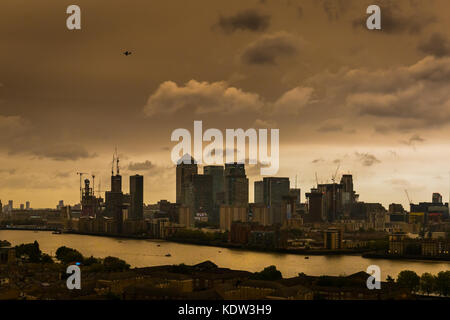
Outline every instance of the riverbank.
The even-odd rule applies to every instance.
[[[432,257],[428,256],[406,255],[391,255],[380,253],[369,253],[371,252],[362,254],[362,258],[375,259],[397,260],[410,260],[421,261],[425,261],[450,262],[450,257]]]
[[[233,249],[252,252],[279,253],[277,254],[294,254],[299,255],[310,256],[347,255],[355,255],[360,256],[361,254],[369,251],[369,249],[349,250],[343,249],[339,250],[311,249],[285,248],[269,248],[251,247],[239,244],[226,243],[220,242],[207,243],[205,242],[186,239],[168,238],[170,239],[156,239],[145,236],[137,236],[117,234],[86,233],[75,231],[68,231],[63,233],[104,237],[140,240],[165,241],[170,242],[184,244],[222,248]]]

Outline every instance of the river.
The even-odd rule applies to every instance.
[[[381,269],[381,275],[383,280],[389,275],[396,277],[400,271],[408,269],[414,271],[420,275],[425,272],[436,274],[440,271],[450,270],[450,262],[398,260],[372,259],[366,259],[359,256],[310,256],[308,260],[302,255],[256,252],[232,249],[176,243],[157,240],[134,240],[71,234],[55,234],[45,231],[34,231],[0,230],[0,240],[7,240],[13,245],[33,242],[37,240],[43,252],[53,255],[59,246],[67,246],[78,250],[85,256],[103,257],[110,256],[116,256],[126,261],[133,267],[141,267],[184,263],[190,265],[210,260],[219,266],[234,269],[251,271],[252,272],[259,271],[270,265],[275,265],[282,273],[283,277],[293,277],[302,272],[309,275],[349,275],[353,273],[366,270],[369,265],[378,265]],[[171,257],[165,257],[169,252]]]

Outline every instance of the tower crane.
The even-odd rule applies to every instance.
[[[406,189],[404,190],[407,197],[408,201],[411,206],[412,202],[413,201],[411,201],[407,190]]]
[[[338,173],[339,167],[340,169],[340,164],[338,164],[337,168],[333,176],[332,175],[332,180],[334,184]]]
[[[81,172],[77,172],[77,175],[81,176],[80,177],[80,187],[79,185],[80,189],[80,204],[82,201],[82,177],[84,174],[88,174],[89,173]]]

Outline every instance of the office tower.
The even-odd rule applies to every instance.
[[[119,173],[119,157],[115,158],[116,164],[116,175],[114,175],[114,171],[112,167],[111,176],[111,191],[105,192],[105,214],[106,216],[114,219],[114,224],[112,228],[112,233],[122,233],[123,223],[124,217],[123,215],[126,208],[125,202],[127,202],[131,199],[126,199],[122,191],[122,179]],[[114,157],[113,159],[113,165],[114,163]]]
[[[224,174],[225,204],[229,205],[242,206],[248,206],[248,180],[245,173],[245,167],[243,163],[234,162],[225,164],[225,169]]]
[[[143,220],[143,175],[135,175],[130,177],[130,182],[129,187],[130,189],[131,203],[129,215],[129,219],[136,220]]]
[[[24,204],[20,204],[20,210],[24,210],[25,207]]]
[[[224,166],[214,166],[204,166],[204,175],[210,175],[212,178],[212,191],[213,205],[212,214],[209,220],[214,223],[219,223],[219,215],[220,205],[223,204],[224,199],[223,195],[224,191]]]
[[[355,192],[353,188],[353,182],[352,175],[348,174],[344,174],[341,179],[340,184],[342,187],[341,202],[343,215],[349,218],[353,210],[353,205],[355,204],[356,200],[356,196]]]
[[[30,210],[31,209],[30,206],[30,201],[26,201],[26,210]]]
[[[342,192],[343,188],[342,184],[333,183],[331,184],[319,184],[318,189],[323,195],[322,202],[323,200],[323,208],[324,218],[329,222],[333,222],[343,216]]]
[[[306,196],[308,200],[308,214],[306,217],[306,222],[313,223],[319,223],[323,221],[323,199],[322,201],[323,195],[324,194],[316,189],[311,189],[310,193],[306,193]]]
[[[185,194],[185,205],[191,208],[194,219],[197,213],[204,213],[208,214],[208,218],[212,214],[213,204],[213,196],[212,192],[213,186],[213,177],[210,175],[193,174],[190,178],[189,182],[186,183]]]
[[[288,196],[290,191],[290,183],[289,178],[279,177],[267,177],[263,179],[263,200],[265,205],[269,207],[271,222],[271,224],[282,224],[283,220],[281,209],[283,198],[284,196]]]
[[[432,203],[435,204],[442,204],[443,202],[442,203],[443,199],[442,201],[442,195],[438,193],[433,193],[432,198]]]
[[[263,204],[264,202],[264,186],[263,181],[255,181],[254,184],[254,203],[257,204]]]
[[[217,204],[217,194],[223,192],[224,190],[224,167],[222,166],[205,166],[204,169],[204,175],[208,175],[212,176],[212,182],[213,202]]]
[[[176,203],[181,204],[185,204],[186,201],[185,196],[185,190],[190,180],[191,175],[198,173],[198,167],[196,161],[188,154],[186,154],[178,161],[176,169]]]

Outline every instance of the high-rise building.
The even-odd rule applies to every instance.
[[[20,210],[24,210],[25,207],[24,204],[20,204]]]
[[[212,184],[213,202],[217,204],[217,198],[218,200],[217,194],[223,192],[224,190],[224,167],[222,166],[216,166],[210,165],[212,166],[205,166],[204,169],[204,175],[208,175],[212,176]]]
[[[263,204],[264,202],[264,186],[263,181],[255,181],[254,184],[254,203],[257,204]]]
[[[323,210],[324,216],[328,222],[332,222],[339,218],[343,216],[342,191],[344,186],[341,184],[334,183],[330,184],[319,184],[317,189],[324,195],[322,199],[323,203]]]
[[[432,198],[432,203],[435,204],[441,204],[443,203],[442,196],[440,193],[433,193]]]
[[[225,163],[225,169],[224,174],[225,204],[235,206],[248,206],[249,195],[248,184],[248,179],[245,172],[245,167],[243,163],[233,162],[235,163]]]
[[[224,201],[224,196],[223,198],[224,190],[224,166],[216,166],[210,165],[212,166],[204,166],[204,175],[208,175],[212,177],[212,196],[213,204],[212,213],[209,218],[209,221],[213,223],[219,223],[219,217],[220,205],[222,205]]]
[[[340,184],[342,187],[341,193],[342,211],[344,216],[348,217],[350,216],[353,209],[353,205],[355,204],[357,197],[354,190],[353,183],[353,179],[351,174],[344,174],[341,179]]]
[[[190,177],[189,182],[186,183],[185,196],[185,201],[184,205],[188,206],[191,208],[194,218],[197,213],[205,213],[209,216],[212,215],[213,205],[213,196],[212,192],[213,188],[213,177],[210,175],[192,174]]]
[[[26,201],[26,210],[30,210],[31,209],[30,205],[30,201]]]
[[[194,174],[198,174],[198,167],[196,161],[188,154],[186,154],[178,161],[176,169],[176,203],[181,204],[185,204],[186,202],[185,195],[187,186],[190,181],[190,177]]]
[[[263,179],[263,203],[269,208],[271,224],[281,224],[283,221],[281,210],[282,205],[283,197],[288,196],[290,192],[290,183],[289,178],[281,177],[267,177]]]
[[[130,177],[130,182],[129,186],[130,190],[131,202],[129,217],[129,219],[134,220],[143,220],[143,175],[134,175]]]
[[[308,213],[305,218],[306,222],[313,223],[318,223],[323,222],[324,219],[323,214],[323,193],[321,192],[317,189],[311,189],[310,193],[306,193],[306,196],[308,200]]]

